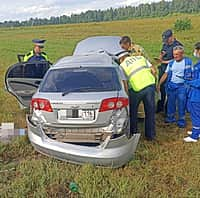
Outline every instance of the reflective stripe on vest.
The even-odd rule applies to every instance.
[[[47,57],[46,53],[42,52],[41,55],[42,56],[44,57],[47,62],[48,60],[48,55]]]
[[[134,75],[141,70],[145,69],[149,69],[148,68],[147,66],[142,66],[138,68],[133,70],[129,75],[128,78],[128,80]]]
[[[24,60],[22,61],[27,62],[34,54],[33,50],[31,51],[27,54],[24,56]]]
[[[121,63],[121,67],[122,67],[125,73],[128,78],[129,83],[132,89],[137,92],[141,90],[150,85],[155,84],[155,79],[151,72],[151,71],[147,64],[146,59],[142,56],[135,56],[133,57],[128,57]]]

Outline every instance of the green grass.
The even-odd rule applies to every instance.
[[[158,114],[156,123],[157,133],[157,141],[153,143],[145,141],[142,137],[140,142],[134,159],[122,168],[117,169],[99,168],[87,164],[82,166],[70,164],[46,157],[34,151],[27,138],[28,137],[20,137],[14,140],[9,144],[0,144],[0,197],[86,197],[90,198],[97,197],[113,198],[148,197],[200,197],[200,144],[187,144],[183,143],[182,138],[186,135],[185,130],[180,130],[174,125],[167,125],[163,124],[163,116]],[[7,121],[14,121],[17,127],[25,127],[25,112],[19,109],[18,105],[14,97],[4,91],[4,76],[8,67],[17,61],[16,56],[17,53],[27,53],[32,47],[31,40],[38,37],[47,39],[46,51],[53,62],[59,58],[71,54],[75,46],[78,41],[89,36],[100,35],[128,35],[132,37],[135,42],[143,46],[151,59],[159,54],[161,43],[161,34],[166,28],[172,28],[177,16],[157,19],[141,19],[125,21],[99,23],[67,25],[36,27],[5,29],[0,29],[0,71],[1,75],[0,82],[0,122]],[[191,56],[194,43],[199,41],[200,20],[200,16],[188,16],[191,18],[193,29],[186,31],[176,33],[177,38],[185,44],[187,56]],[[79,193],[70,193],[69,188],[69,183],[73,181],[79,185]],[[192,127],[189,120],[188,128]]]

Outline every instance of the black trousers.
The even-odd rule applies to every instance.
[[[159,99],[157,103],[157,107],[156,111],[157,113],[162,112],[166,112],[167,107],[166,106],[167,102],[166,104],[166,96],[165,83],[167,82],[165,82],[161,85],[160,89],[161,97],[160,101]],[[160,80],[162,76],[165,72],[167,65],[168,64],[161,64],[158,69],[159,69],[159,80]]]
[[[155,138],[155,85],[151,85],[138,92],[133,91],[132,89],[129,90],[130,96],[130,130],[131,134],[137,133],[138,131],[137,124],[138,120],[137,117],[138,107],[141,101],[143,101],[144,105],[145,115],[145,135],[147,139],[152,140]]]

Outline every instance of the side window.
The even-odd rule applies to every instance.
[[[43,78],[47,71],[50,67],[49,63],[47,61],[44,65],[44,63],[38,63],[37,66],[36,71],[37,69],[37,78]]]
[[[23,73],[24,67],[24,66],[20,64],[17,64],[12,67],[14,68],[11,68],[8,74],[8,78],[23,78],[24,74],[23,75],[24,71]]]
[[[34,63],[18,64],[17,64],[10,68],[8,75],[8,78],[34,78],[39,79],[43,78],[45,74],[49,68],[50,67],[48,62],[42,62],[44,63],[38,62]]]

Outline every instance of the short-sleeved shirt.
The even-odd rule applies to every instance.
[[[168,60],[172,60],[173,58],[173,48],[180,45],[183,46],[179,41],[175,39],[173,43],[169,45],[167,44],[163,44],[161,51],[161,52],[165,52],[165,55],[163,56],[163,60],[168,61]]]
[[[165,72],[167,73],[171,70],[172,71],[172,75],[171,82],[176,83],[184,83],[184,78],[183,80],[184,75],[185,65],[185,59],[183,59],[183,60],[179,62],[175,61],[174,62],[170,68],[169,63],[168,65]]]
[[[127,78],[121,66],[119,66],[119,70],[118,71],[121,79],[125,81],[127,81]]]

